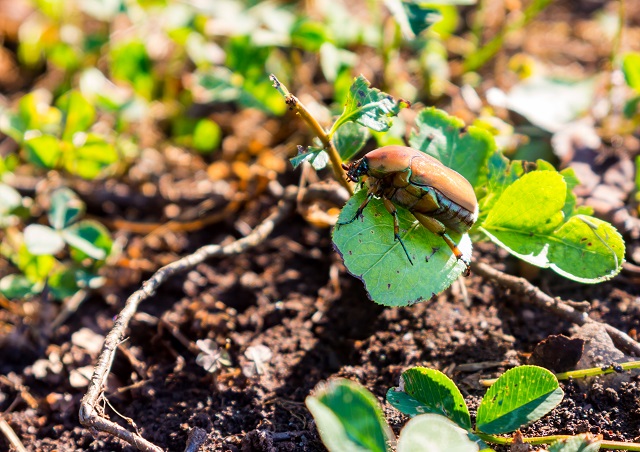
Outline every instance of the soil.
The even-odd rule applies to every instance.
[[[459,385],[473,414],[485,390],[478,380],[496,377],[509,368],[526,363],[536,344],[552,335],[572,335],[577,327],[528,304],[527,300],[473,274],[463,280],[467,297],[457,284],[431,301],[404,308],[384,308],[369,300],[361,282],[348,274],[332,245],[329,228],[312,225],[307,214],[294,213],[257,247],[236,256],[213,259],[171,279],[140,307],[115,358],[106,393],[109,405],[104,408],[110,419],[138,432],[146,439],[168,451],[184,451],[190,431],[198,426],[208,433],[202,451],[325,451],[304,400],[316,385],[330,378],[341,377],[358,380],[378,397],[396,434],[407,419],[383,401],[388,388],[398,385],[401,372],[415,364],[442,370]],[[255,164],[259,152],[271,146],[305,141],[296,130],[305,126],[290,120],[280,121],[224,107],[211,113],[235,143],[225,143],[222,156],[208,160],[168,146],[150,154],[121,182],[85,187],[79,182],[74,187],[88,204],[89,213],[105,222],[124,217],[131,222],[168,222],[208,199],[213,201],[212,213],[221,212],[234,191],[249,194],[239,207],[216,222],[188,231],[180,230],[148,235],[111,225],[115,235],[124,245],[123,257],[106,273],[109,283],[83,303],[59,328],[44,334],[40,328],[53,320],[60,307],[47,300],[34,300],[17,310],[0,309],[3,336],[0,351],[0,413],[29,451],[131,451],[135,448],[105,433],[93,434],[79,424],[77,411],[102,343],[128,296],[159,267],[208,243],[224,243],[243,236],[269,213],[279,200],[268,187],[270,178],[284,186],[297,183],[300,174],[284,166],[287,157],[274,153],[273,161],[258,163],[278,176],[263,179],[231,164],[235,160]],[[566,397],[556,409],[521,432],[526,436],[591,433],[609,440],[640,441],[640,375],[628,374],[625,382],[612,386],[602,378],[583,386],[577,382],[561,382]],[[565,299],[590,301],[589,315],[634,336],[640,328],[640,286],[636,275],[625,272],[611,281],[592,286],[569,281],[548,270],[530,270],[491,244],[477,244],[473,257],[512,274],[523,274],[549,294]],[[200,339],[210,339],[228,353],[230,364],[211,374],[198,364],[192,346]],[[547,37],[549,19],[583,21],[591,12],[573,13],[561,4],[544,15],[531,33]],[[214,196],[201,194],[207,171],[228,176],[227,186],[211,185]],[[247,358],[248,347],[266,346],[272,356],[259,365]],[[567,46],[592,43],[585,37],[571,35]],[[626,236],[628,249],[638,249],[639,239]],[[10,450],[8,440],[0,434],[0,450]],[[7,262],[0,263],[2,275],[13,270]],[[527,50],[533,54],[549,50],[531,45]],[[583,69],[588,70],[591,56],[585,56]],[[157,189],[150,195],[147,183],[154,183]],[[637,25],[639,11],[629,19]],[[48,184],[60,176],[50,174]]]

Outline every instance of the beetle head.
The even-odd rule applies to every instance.
[[[365,157],[361,159],[356,161],[349,164],[342,164],[343,169],[347,172],[347,177],[350,181],[355,182],[359,182],[361,176],[366,175],[368,171],[368,163]]]

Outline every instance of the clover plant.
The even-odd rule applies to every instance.
[[[84,203],[68,188],[61,188],[51,193],[48,215],[49,225],[33,223],[25,227],[22,233],[13,226],[5,228],[6,237],[2,245],[2,253],[16,266],[20,273],[7,275],[0,280],[0,292],[8,298],[22,298],[37,294],[48,288],[54,297],[60,300],[74,294],[80,289],[94,289],[103,285],[103,278],[99,276],[98,271],[112,251],[113,243],[109,232],[102,224],[90,219],[81,219],[85,209]],[[9,212],[14,211],[21,203],[12,202],[13,207]]]
[[[474,429],[465,400],[453,381],[439,371],[422,367],[410,368],[402,374],[399,387],[390,389],[387,394],[387,401],[394,407],[412,418],[402,430],[397,441],[384,418],[382,408],[374,395],[358,383],[344,379],[338,379],[319,385],[312,396],[307,397],[306,404],[314,418],[322,440],[329,451],[362,451],[383,452],[395,450],[402,452],[414,451],[473,452],[490,449],[487,443],[510,444],[513,439],[499,435],[511,433],[543,417],[562,401],[563,393],[554,375],[548,370],[534,366],[521,366],[505,372],[489,389],[482,399],[476,415],[476,425]],[[552,450],[559,452],[598,450],[601,442],[582,435],[524,438],[525,442],[536,444],[552,443]]]
[[[96,120],[96,109],[79,91],[71,90],[59,98],[54,105],[50,105],[50,93],[38,89],[22,97],[18,103],[16,112],[4,111],[0,118],[0,130],[20,144],[25,160],[42,169],[63,169],[71,174],[90,179],[98,177],[107,167],[118,161],[120,155],[109,138],[89,130]]]

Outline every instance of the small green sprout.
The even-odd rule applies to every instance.
[[[21,273],[8,275],[0,279],[0,293],[9,298],[22,298],[40,293],[47,287],[55,298],[61,300],[76,293],[79,289],[95,289],[101,286],[104,282],[98,271],[112,251],[113,243],[109,231],[101,224],[93,220],[81,220],[84,210],[84,203],[68,188],[61,188],[52,193],[50,207],[48,213],[49,226],[35,223],[25,227],[21,234],[14,228],[6,228],[7,237],[2,245],[2,251],[16,266]],[[65,255],[71,258],[61,261],[56,258]]]

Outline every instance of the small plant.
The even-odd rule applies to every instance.
[[[8,298],[22,298],[41,293],[46,287],[56,299],[61,300],[76,293],[80,289],[94,289],[103,285],[103,278],[96,273],[111,252],[113,243],[108,230],[101,224],[93,220],[81,220],[84,210],[84,204],[70,189],[62,188],[52,193],[50,207],[48,213],[49,226],[38,224],[29,224],[21,233],[15,226],[5,227],[6,238],[2,245],[2,252],[18,269],[21,273],[8,275],[0,279],[0,292]],[[60,260],[57,259],[68,246],[68,259]]]
[[[40,168],[49,169],[63,169],[69,173],[88,179],[95,179],[109,166],[118,161],[119,155],[114,145],[107,138],[89,130],[96,120],[96,108],[78,91],[72,90],[60,97],[54,105],[50,105],[51,95],[43,89],[29,93],[21,98],[16,112],[5,111],[0,117],[0,131],[11,137],[21,146],[24,159]]]
[[[397,442],[397,451],[419,451],[424,450],[469,452],[489,449],[487,443],[509,445],[514,439],[497,435],[513,432],[543,417],[562,401],[563,393],[554,375],[546,369],[534,366],[521,366],[505,372],[487,391],[478,409],[474,429],[464,398],[452,380],[439,371],[422,367],[411,368],[402,374],[399,388],[389,389],[386,400],[397,409],[412,418],[404,427]],[[383,451],[393,450],[396,440],[383,416],[381,406],[373,395],[359,384],[348,380],[338,379],[318,387],[314,395],[307,397],[306,404],[313,415],[323,441],[330,451],[354,450]],[[522,438],[523,442],[534,444],[552,444],[551,450],[557,451],[598,450],[600,446],[612,448],[620,447],[620,443],[601,442],[583,435],[561,436]]]
[[[363,281],[372,300],[388,306],[403,306],[428,299],[450,286],[467,268],[462,257],[471,257],[471,241],[489,240],[530,264],[551,269],[568,278],[585,283],[596,283],[612,278],[622,269],[625,249],[622,237],[609,223],[591,216],[591,210],[577,205],[572,189],[579,183],[571,168],[559,172],[549,163],[538,159],[534,171],[526,172],[523,161],[510,161],[497,149],[493,136],[481,127],[467,126],[460,120],[434,108],[426,108],[417,113],[416,127],[407,141],[412,148],[436,159],[465,178],[474,189],[479,208],[476,222],[469,231],[459,231],[454,238],[459,254],[446,239],[421,226],[407,208],[408,202],[394,200],[395,215],[381,198],[368,196],[375,184],[383,183],[379,172],[362,186],[342,209],[333,234],[333,240],[349,271]],[[375,132],[386,132],[391,128],[392,120],[407,103],[371,87],[362,75],[354,80],[344,110],[327,133],[323,130],[300,103],[272,76],[276,87],[318,134],[323,146],[310,147],[291,160],[295,167],[306,159],[316,163],[330,161],[336,178],[350,189],[341,168],[353,169],[355,164],[345,165],[364,145],[365,126]],[[443,208],[453,211],[456,204],[441,186],[425,187],[435,190]],[[417,176],[408,168],[389,177],[405,172],[408,180]],[[329,158],[318,158],[327,152]],[[367,204],[366,212],[359,210]]]

